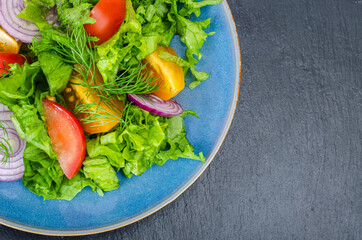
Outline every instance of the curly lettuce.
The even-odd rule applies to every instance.
[[[195,80],[189,84],[189,88],[194,88],[209,77],[209,73],[201,72],[196,70],[196,65],[203,56],[200,51],[207,37],[214,33],[206,33],[205,29],[209,27],[210,23],[210,19],[202,21],[192,21],[188,18],[193,14],[199,16],[202,7],[209,5],[219,4],[223,0],[206,0],[202,1],[186,0],[169,0],[165,1],[155,0],[126,0],[127,6],[127,10],[126,19],[117,33],[107,42],[97,47],[98,58],[97,65],[105,81],[114,78],[119,71],[130,67],[154,52],[157,48],[157,45],[165,46],[169,45],[174,35],[179,35],[182,42],[186,45],[185,60],[188,64],[179,65],[185,68],[185,73],[189,68]],[[179,11],[178,4],[184,5]],[[180,60],[174,62],[179,64]]]

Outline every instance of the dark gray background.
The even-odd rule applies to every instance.
[[[71,239],[215,239],[362,239],[362,0],[229,0],[229,4],[234,16],[239,34],[243,67],[242,81],[238,105],[233,123],[224,143],[213,162],[199,180],[174,202],[147,218],[124,228],[96,235],[75,237]],[[0,239],[70,239],[67,237],[45,237],[19,231],[0,225]]]

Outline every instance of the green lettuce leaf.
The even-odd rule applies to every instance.
[[[42,197],[46,200],[55,199],[61,199],[70,200],[74,198],[81,190],[87,186],[89,186],[101,196],[103,195],[102,190],[90,179],[85,177],[81,171],[71,179],[67,179],[62,171],[58,162],[55,158],[50,157],[40,149],[32,144],[27,142],[23,157],[25,169],[22,181],[25,187],[26,187],[32,192]]]
[[[57,3],[58,9],[57,7],[58,13],[58,18],[61,23],[66,26],[67,25],[72,27],[77,26],[81,26],[85,24],[90,24],[95,23],[95,19],[91,18],[90,15],[90,11],[91,9],[94,5],[90,3],[87,3],[87,1],[73,1],[69,0],[71,1],[59,1],[63,3]]]
[[[13,123],[20,137],[27,140],[27,141],[43,151],[51,158],[56,158],[56,155],[51,145],[51,140],[48,135],[46,127],[43,121],[39,117],[38,110],[34,105],[30,104],[25,104],[25,102],[21,104],[8,107],[14,112],[14,116],[11,117]]]
[[[53,96],[60,93],[65,89],[68,82],[73,71],[73,67],[70,65],[65,63],[63,59],[59,56],[51,52],[41,52],[38,56],[39,63],[45,75],[48,82],[49,86],[50,95]]]
[[[55,157],[55,154],[51,146],[49,137],[44,122],[40,117],[38,106],[34,105],[35,100],[34,98],[36,86],[42,87],[41,81],[45,78],[40,72],[40,67],[36,64],[29,65],[25,64],[25,65],[16,67],[16,69],[13,69],[12,74],[8,77],[0,79],[0,101],[9,107],[10,110],[14,112],[14,116],[11,117],[13,123],[20,137],[26,140],[44,151],[51,157]]]
[[[125,165],[122,169],[123,173],[129,178],[133,175],[141,175],[154,164],[162,165],[169,159],[176,159],[180,157],[204,161],[205,159],[201,152],[198,157],[194,152],[194,148],[189,142],[186,137],[186,132],[183,120],[183,115],[167,118],[155,115],[141,109],[135,106],[131,106],[129,115],[133,117],[128,125],[123,131],[117,131],[117,142],[120,146],[122,156],[125,160]],[[185,115],[192,115],[197,116],[193,111],[185,111]]]
[[[99,156],[101,157],[92,158],[88,157],[84,160],[83,165],[83,171],[86,177],[91,179],[104,191],[109,191],[114,190],[120,187],[118,178],[115,170],[111,165],[106,157]]]
[[[91,139],[91,140],[87,142],[87,151],[88,155],[92,158],[103,156],[107,157],[107,158],[112,166],[116,168],[118,172],[125,164],[125,161],[118,147],[115,143],[108,144],[103,142],[101,143],[100,138],[95,138],[97,139]]]
[[[70,201],[71,200],[80,192],[86,187],[89,186],[92,190],[93,192],[97,192],[98,196],[103,196],[104,194],[101,188],[94,182],[90,179],[85,177],[85,175],[80,170],[72,179],[68,179],[65,177],[60,186],[60,188],[58,192],[58,199],[62,199]]]
[[[154,161],[154,158],[158,152],[165,137],[163,121],[160,117],[151,114],[137,107],[132,109],[134,116],[131,123],[129,125],[119,136],[120,142],[126,144],[122,151],[122,155],[126,161],[125,166],[122,170],[127,177],[131,177],[133,174],[140,175],[153,165]]]
[[[48,23],[46,19],[49,12],[53,7],[57,6],[58,20],[65,26],[71,26],[69,27],[81,26],[85,24],[90,24],[96,21],[90,17],[90,11],[99,0],[26,0],[26,6],[21,12],[18,16],[19,17],[32,22],[37,25],[40,30],[47,28],[51,28],[51,24]]]
[[[54,7],[55,3],[54,1],[34,0],[29,0],[31,1],[27,1],[26,7],[18,14],[18,18],[19,17],[34,23],[35,24],[36,24],[39,29],[43,29],[49,27],[50,25],[46,20],[47,15],[51,8]]]
[[[22,179],[24,186],[28,188],[32,192],[47,199],[54,199],[58,197],[58,193],[62,180],[63,182],[64,175],[57,161],[53,157],[53,159],[47,154],[39,148],[35,146],[30,142],[27,143],[23,156],[25,170],[24,171],[23,179]]]
[[[202,56],[200,51],[207,37],[214,33],[207,33],[203,30],[210,26],[210,19],[198,22],[194,22],[187,18],[193,13],[198,17],[201,8],[208,5],[218,4],[223,0],[206,0],[202,1],[184,0],[166,0],[168,1],[152,0],[144,1],[139,0],[127,1],[127,10],[126,19],[117,33],[107,42],[97,47],[98,58],[97,65],[105,81],[106,82],[116,76],[118,72],[130,67],[154,52],[158,45],[163,46],[168,46],[175,34],[179,35],[181,40],[186,46],[185,54],[186,59],[182,61],[175,58],[166,57],[183,67],[186,73],[189,68],[191,73],[196,79],[188,85],[190,88],[194,88],[209,77],[208,73],[198,71],[195,66]],[[178,11],[178,3],[184,6]]]
[[[201,13],[201,8],[210,5],[215,5],[219,4],[224,0],[205,0],[201,1],[187,0],[180,0],[180,2],[184,3],[183,7],[179,12],[180,15],[186,17],[191,17],[192,13],[193,15],[194,13],[197,18]]]
[[[29,97],[33,94],[35,90],[35,86],[34,81],[39,77],[40,67],[35,64],[30,65],[26,63],[22,67],[17,64],[11,68],[12,74],[8,77],[4,78],[0,78],[0,99],[25,99]]]
[[[197,160],[205,162],[205,158],[201,152],[198,157],[194,152],[194,148],[189,142],[186,137],[186,131],[184,123],[182,116],[176,116],[167,119],[166,122],[167,122],[166,137],[165,141],[166,141],[168,147],[163,149],[156,157],[155,163],[161,166],[169,159],[185,158]]]

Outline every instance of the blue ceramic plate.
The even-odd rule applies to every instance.
[[[192,184],[208,166],[216,154],[222,143],[230,126],[236,107],[238,96],[241,66],[239,45],[236,30],[229,7],[225,1],[222,4],[203,8],[200,20],[211,18],[211,25],[209,31],[217,32],[209,37],[201,51],[203,56],[196,69],[210,73],[211,77],[193,90],[186,89],[179,94],[176,99],[180,102],[184,109],[191,109],[197,112],[201,119],[186,117],[185,121],[189,141],[195,146],[196,152],[203,152],[208,161],[204,164],[198,161],[186,159],[170,160],[161,167],[155,166],[141,176],[128,179],[120,175],[121,189],[105,193],[104,197],[100,197],[89,189],[85,189],[71,201],[59,200],[45,200],[27,190],[22,184],[21,180],[12,182],[0,182],[0,222],[5,225],[28,232],[50,235],[79,235],[103,232],[124,226],[139,220],[155,212],[174,200]],[[171,43],[180,55],[184,48],[177,38]]]

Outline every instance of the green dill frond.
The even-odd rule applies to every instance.
[[[122,119],[121,132],[123,132],[126,128],[127,127],[128,127],[131,122],[131,119],[132,121],[134,115],[132,116],[130,116],[130,111],[132,104],[131,102],[127,102],[127,104],[126,104],[122,113]]]
[[[46,34],[50,34],[53,44],[49,44],[47,47],[47,50],[51,50],[58,54],[62,58],[64,62],[73,65],[73,69],[81,75],[83,81],[87,79],[89,75],[91,76],[95,76],[94,72],[95,66],[95,52],[92,48],[88,47],[91,46],[92,37],[87,34],[83,26],[79,26],[71,29],[68,29],[66,33],[61,33],[57,31],[49,31],[45,30],[41,33]]]
[[[90,88],[93,88],[105,93],[108,95],[120,95],[128,93],[139,94],[148,94],[161,88],[160,84],[157,78],[153,77],[149,72],[144,70],[145,65],[139,64],[136,68],[130,69],[130,68],[120,74],[117,78],[113,79],[108,82],[103,84],[90,86]]]
[[[74,110],[75,114],[86,114],[86,117],[79,119],[87,124],[91,123],[102,122],[102,124],[96,124],[93,126],[97,127],[112,122],[120,123],[123,128],[128,125],[130,121],[129,118],[129,110],[132,103],[128,103],[125,105],[123,110],[118,109],[112,102],[111,100],[104,101],[107,107],[104,107],[100,104],[87,104],[77,103]]]

